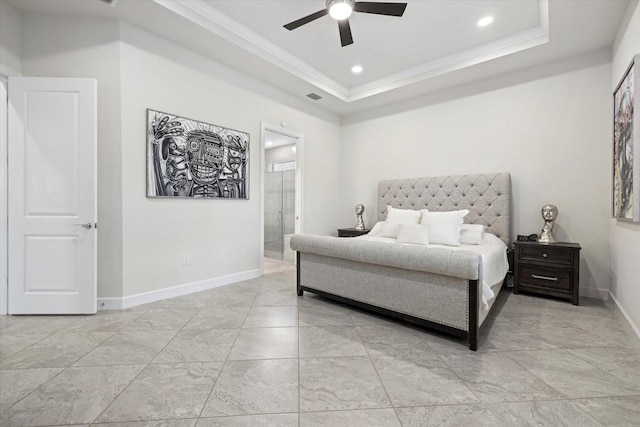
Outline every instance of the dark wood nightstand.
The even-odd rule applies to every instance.
[[[579,254],[582,247],[576,243],[552,243],[548,244],[535,242],[516,242],[514,244],[514,270],[515,274],[514,287],[514,294],[518,294],[520,291],[565,298],[575,305],[579,305]]]
[[[370,229],[358,230],[354,228],[341,228],[343,229],[338,229],[338,237],[355,237],[360,236],[366,234],[370,231]]]

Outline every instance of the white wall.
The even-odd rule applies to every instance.
[[[0,0],[0,74],[7,75],[18,75],[22,72],[21,57],[22,53],[21,32],[21,13],[3,0]]]
[[[263,84],[129,25],[106,19],[24,14],[22,22],[22,70],[24,75],[96,77],[99,83],[99,297],[121,297],[259,268],[259,122],[287,122],[289,127],[305,135],[305,233],[335,234],[335,227],[352,225],[354,205],[364,202],[369,226],[374,222],[377,181],[387,178],[510,170],[514,188],[514,233],[538,233],[542,224],[538,209],[547,202],[559,205],[558,238],[582,243],[581,289],[584,294],[595,288],[609,290],[610,130],[611,85],[629,61],[632,40],[638,40],[638,11],[617,48],[612,78],[610,64],[591,65],[576,71],[541,74],[546,77],[508,84],[488,91],[472,91],[435,105],[412,106],[413,110],[339,126],[337,117],[326,114],[320,118],[286,105],[298,105],[283,92],[274,98],[260,95]],[[153,108],[251,133],[250,197],[248,201],[157,200],[145,198],[145,108]],[[630,259],[638,250],[638,229],[635,225],[611,223],[612,292],[630,311],[638,311],[637,268]],[[191,265],[183,268],[181,260],[184,253],[191,254]]]
[[[72,17],[24,13],[23,18],[22,57],[22,67],[24,76],[57,77],[81,77],[96,78],[98,83],[98,272],[98,298],[122,296],[122,192],[120,114],[119,29],[117,21],[90,17]]]
[[[339,212],[328,207],[339,205],[338,188],[340,182],[337,174],[326,171],[322,165],[335,162],[340,157],[340,129],[337,116],[333,122],[317,118],[226,82],[225,76],[231,72],[236,80],[238,74],[221,65],[144,31],[123,23],[121,27],[122,40],[121,61],[122,118],[124,295],[132,295],[186,283],[215,278],[260,269],[260,121],[279,123],[286,120],[288,127],[304,134],[305,142],[306,170],[305,192],[313,196],[305,199],[304,214],[305,233],[327,233],[334,229]],[[149,199],[145,197],[145,182],[146,107],[247,132],[251,135],[249,200],[183,200]],[[190,254],[191,266],[182,266],[183,254]]]
[[[540,215],[541,206],[548,203],[557,205],[560,213],[556,225],[556,235],[559,240],[579,242],[583,249],[581,256],[581,294],[596,296],[609,290],[608,211],[609,207],[610,95],[610,64],[606,63],[482,92],[428,106],[343,126],[342,177],[342,224],[352,224],[354,215],[353,208],[358,202],[365,205],[368,226],[375,224],[377,182],[381,179],[508,171],[512,174],[513,194],[513,234],[539,233],[543,222]],[[596,293],[595,288],[606,291]]]
[[[98,79],[98,298],[120,298],[193,282],[218,278],[259,269],[260,122],[287,122],[289,127],[305,134],[306,155],[320,162],[307,162],[307,175],[327,178],[305,181],[306,190],[319,196],[306,199],[304,223],[306,232],[327,233],[334,229],[339,212],[324,207],[338,205],[338,176],[325,171],[321,164],[336,161],[339,157],[340,128],[337,116],[325,113],[319,118],[257,94],[253,89],[264,87],[266,93],[274,91],[265,85],[158,37],[111,19],[60,16],[25,13],[22,24],[22,71],[27,76],[92,77]],[[251,136],[250,199],[245,201],[213,200],[212,201],[146,199],[146,107],[174,113],[195,119],[249,132]],[[191,254],[191,266],[182,267],[182,254]],[[283,93],[278,93],[278,100],[291,98],[291,106],[300,101]]]
[[[611,220],[610,227],[611,262],[611,293],[626,313],[635,327],[637,332],[640,331],[640,265],[638,261],[640,257],[640,224],[621,221]],[[612,78],[610,84],[611,93],[615,89],[631,61],[634,55],[640,54],[640,7],[637,2],[632,2],[628,11],[628,25],[623,28],[617,39],[613,49]],[[635,68],[637,74],[640,64],[636,63]],[[611,165],[611,148],[610,148],[609,159]],[[640,157],[639,153],[635,153],[635,157]],[[638,116],[638,110],[636,105],[636,116]],[[612,144],[610,137],[608,145]],[[640,164],[636,160],[636,167]]]

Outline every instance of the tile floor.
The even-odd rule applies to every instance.
[[[613,304],[584,298],[579,308],[560,301],[502,292],[482,337],[479,352],[469,352],[464,342],[401,324],[307,294],[300,298],[295,295],[295,272],[290,264],[268,261],[266,276],[232,285],[117,312],[101,312],[94,316],[0,316],[0,426],[90,425],[150,427],[225,426],[496,426],[539,425],[560,426],[640,425],[640,342]]]

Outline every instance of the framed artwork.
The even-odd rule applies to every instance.
[[[147,109],[147,197],[201,198],[249,199],[248,167],[250,134],[154,110]]]
[[[640,62],[640,55],[636,55],[613,93],[614,106],[613,141],[613,155],[612,210],[614,218],[636,222],[640,222],[640,123],[634,105],[638,99],[638,93],[634,90],[637,88],[640,74],[640,69],[636,68],[635,64]]]

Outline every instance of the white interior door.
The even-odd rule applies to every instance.
[[[96,163],[97,128],[97,85],[95,79],[13,77],[9,80],[8,131],[8,275],[9,287],[8,310],[10,314],[74,314],[96,312]]]

